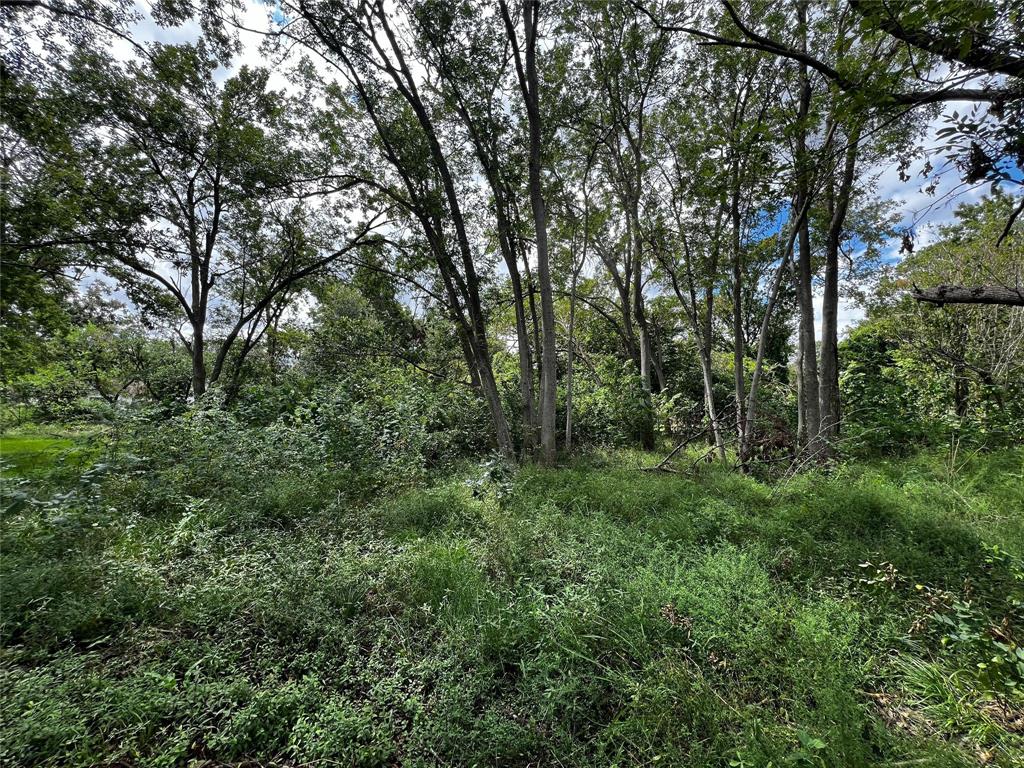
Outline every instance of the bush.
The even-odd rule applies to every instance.
[[[1011,666],[988,663],[1005,642],[991,630],[1018,637],[1022,530],[1013,512],[1022,504],[1020,450],[975,455],[953,474],[939,456],[847,466],[829,476],[813,472],[775,488],[712,464],[689,476],[637,472],[629,454],[604,454],[561,469],[523,468],[513,476],[483,467],[398,489],[384,477],[372,497],[350,492],[357,475],[339,475],[331,435],[362,436],[333,400],[303,422],[303,441],[285,418],[256,430],[222,409],[199,409],[164,426],[146,459],[125,457],[84,477],[74,493],[34,497],[3,516],[4,657],[0,667],[0,762],[34,765],[341,762],[347,765],[579,764],[584,765],[787,765],[866,766],[912,759],[953,766],[984,750],[991,765],[1009,767],[1022,745],[1010,714],[1022,704]]]
[[[642,383],[633,361],[621,362],[610,356],[599,361],[600,383],[588,377],[580,377],[574,399],[574,433],[581,442],[599,445],[616,446],[636,445],[642,441],[644,435],[651,430],[654,415],[642,389]]]
[[[941,436],[927,427],[918,410],[914,395],[897,366],[896,347],[889,332],[881,327],[867,324],[856,327],[840,345],[841,365],[840,385],[844,406],[843,426],[845,433],[844,447],[850,454],[894,454],[911,452],[924,441],[937,439]]]

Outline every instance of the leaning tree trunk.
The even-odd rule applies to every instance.
[[[522,441],[522,453],[525,458],[534,451],[536,415],[534,411],[533,374],[533,355],[527,318],[527,300],[524,294],[521,274],[518,267],[517,248],[513,233],[513,228],[507,214],[504,190],[496,168],[488,165],[492,189],[495,196],[497,215],[498,240],[510,279],[512,289],[515,315],[520,381]]]
[[[455,108],[464,123],[493,194],[498,243],[509,275],[513,298],[516,328],[520,383],[522,444],[522,456],[532,455],[535,443],[535,416],[533,386],[533,361],[530,337],[526,314],[527,308],[523,288],[523,283],[518,264],[518,248],[514,227],[510,217],[515,216],[511,192],[503,179],[496,144],[488,142],[486,132],[481,130],[456,83],[451,83],[455,97]],[[480,387],[479,376],[473,364],[474,385]]]
[[[747,431],[740,435],[740,452],[749,451],[753,438],[753,427],[756,422],[758,395],[767,345],[770,323],[785,275],[789,270],[798,232],[802,225],[809,209],[810,199],[807,199],[796,213],[796,217],[791,224],[787,240],[769,290],[767,303],[760,329],[754,367],[747,402]]]
[[[684,247],[688,297],[684,295],[675,271],[667,261],[661,261],[670,278],[673,289],[690,323],[694,336],[699,342],[699,358],[702,374],[706,415],[710,425],[712,441],[720,459],[724,461],[726,457],[725,444],[714,400],[713,375],[711,354],[712,346],[714,289],[710,283],[710,275],[716,274],[717,260],[717,245],[707,271],[709,284],[705,286],[703,316],[698,308],[697,293],[691,262],[691,255],[681,222],[677,217],[677,222]]]
[[[725,461],[726,457],[725,443],[714,399],[712,358],[714,291],[710,284],[705,288],[704,303],[704,314],[700,336],[701,350],[700,357],[707,415],[711,426],[713,438],[720,461]],[[697,327],[696,293],[693,287],[692,275],[690,275],[691,297],[693,301],[695,331]],[[717,254],[714,258],[714,264],[717,265]]]
[[[442,245],[440,256],[450,270],[451,277],[458,279],[468,315],[467,337],[476,363],[482,390],[488,405],[499,451],[510,461],[515,461],[515,451],[501,399],[493,373],[491,355],[479,292],[479,282],[465,221],[454,179],[431,116],[422,101],[403,54],[382,7],[376,7],[375,14],[396,58],[398,65],[385,64],[387,73],[396,84],[397,89],[411,108],[423,132],[446,199],[462,266],[462,275],[457,272]]]
[[[713,378],[710,353],[702,348],[700,354],[706,414],[709,420],[712,440],[715,446],[719,459],[724,461],[726,457],[725,444],[714,401]]]

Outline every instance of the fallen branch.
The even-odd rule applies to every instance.
[[[941,306],[947,304],[982,304],[1016,306],[1024,306],[1024,290],[1009,288],[1002,286],[976,286],[940,285],[933,288],[920,289],[915,286],[911,295],[918,301],[933,303]]]
[[[706,436],[712,425],[706,415],[699,427],[684,437],[666,457],[655,466],[640,468],[644,471],[658,471],[671,472],[675,471],[667,468],[668,463],[684,448],[699,438]],[[729,416],[730,411],[726,410],[725,412],[716,418],[720,421]],[[696,409],[691,409],[691,413]]]

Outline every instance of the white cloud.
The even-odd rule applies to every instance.
[[[839,301],[837,323],[840,338],[851,328],[857,325],[866,316],[863,308],[847,299],[840,297]],[[816,338],[821,339],[823,304],[823,293],[819,290],[813,295],[813,303],[815,316]]]
[[[988,185],[968,185],[962,182],[958,171],[935,149],[943,144],[935,133],[947,124],[944,119],[954,111],[965,112],[965,105],[960,102],[945,104],[941,113],[929,122],[920,143],[926,149],[926,156],[913,161],[906,170],[909,180],[904,182],[900,177],[898,158],[889,158],[868,172],[877,174],[876,193],[880,199],[896,201],[901,226],[914,229],[916,247],[922,247],[937,241],[939,226],[953,221],[956,207],[962,203],[977,202],[988,190]],[[921,176],[922,172],[928,162],[935,168],[928,177]],[[930,192],[925,189],[934,181],[936,186]]]

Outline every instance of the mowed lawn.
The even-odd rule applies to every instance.
[[[557,469],[527,468],[503,475],[468,467],[421,486],[355,501],[313,466],[287,472],[264,468],[237,482],[194,481],[201,465],[125,463],[60,505],[24,504],[4,513],[0,761],[6,765],[713,766],[1016,766],[1024,752],[1024,703],[1017,683],[1024,580],[1024,449],[949,460],[938,454],[864,463],[771,485],[712,465],[681,475],[641,472],[654,458],[639,453],[596,454]],[[38,442],[36,453],[67,450],[65,444]]]

